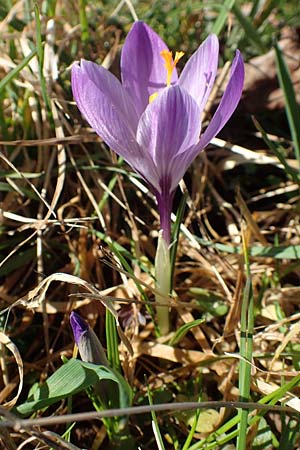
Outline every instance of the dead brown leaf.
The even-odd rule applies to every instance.
[[[275,50],[271,49],[268,53],[254,58],[245,64],[245,79],[243,99],[242,103],[247,112],[253,113],[257,113],[266,109],[271,110],[284,108],[284,96],[282,91],[279,87],[278,82],[275,55]],[[299,32],[286,26],[282,31],[281,38],[278,43],[283,53],[284,58],[289,69],[294,86],[295,94],[299,102],[300,100],[299,90],[300,76],[300,43]]]

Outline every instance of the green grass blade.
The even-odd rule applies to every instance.
[[[269,17],[272,12],[274,8],[278,7],[278,0],[266,0],[262,3],[263,2],[256,2],[255,6],[252,10],[250,14],[251,18],[253,18],[255,27],[257,28],[264,24],[265,25],[269,24],[268,23],[267,18]],[[258,11],[258,7],[260,8]]]
[[[121,366],[119,357],[118,342],[118,336],[115,319],[109,310],[106,309],[106,330],[107,352],[107,357],[111,367],[121,373]]]
[[[249,41],[251,41],[254,46],[256,47],[259,52],[260,53],[264,53],[266,50],[264,45],[259,34],[252,24],[252,22],[241,12],[240,8],[241,7],[233,3],[232,10],[233,12],[239,22],[241,26],[244,30],[245,35]]]
[[[81,30],[81,38],[83,43],[87,43],[89,37],[88,22],[86,12],[86,0],[79,0],[79,15]]]
[[[18,74],[24,67],[26,67],[32,58],[37,55],[37,49],[35,49],[26,57],[0,81],[0,93],[4,90],[8,83],[10,83]]]
[[[298,103],[297,105],[294,89],[289,70],[285,61],[283,57],[282,52],[277,43],[275,46],[276,61],[278,74],[278,78],[280,86],[283,91],[285,99],[285,107],[288,121],[294,146],[296,159],[298,160],[298,164],[300,169],[300,109]]]
[[[239,424],[240,416],[241,415],[237,414],[224,424],[219,427],[216,431],[207,437],[196,443],[191,446],[188,450],[196,450],[201,449],[210,450],[214,450],[221,445],[228,443],[238,435],[238,431],[236,428],[234,431],[228,432]],[[291,391],[294,387],[299,386],[300,380],[300,375],[297,376],[273,392],[262,398],[258,403],[261,404],[269,404],[270,406],[274,405],[284,397],[287,392]],[[267,410],[259,411],[255,416],[251,417],[249,421],[249,425],[251,426],[258,422],[267,412]]]
[[[57,4],[57,0],[47,0],[47,1],[43,3],[42,10],[42,14],[44,14],[48,17],[55,17],[55,13]]]
[[[152,422],[152,426],[154,434],[155,434],[155,438],[158,448],[158,450],[165,450],[165,449],[161,433],[160,432],[158,421],[156,415],[154,411],[151,411]],[[149,402],[150,405],[153,405],[152,394],[149,387],[148,385],[147,390]]]
[[[241,401],[249,401],[251,380],[251,366],[249,363],[252,359],[252,352],[253,346],[252,342],[253,330],[253,296],[251,278],[250,265],[248,253],[245,242],[244,243],[243,247],[244,249],[244,255],[246,270],[246,276],[247,278],[242,302],[241,319],[240,351],[241,359],[239,365],[239,393]],[[240,417],[239,432],[237,442],[237,450],[246,450],[247,442],[247,437],[248,419],[249,411],[244,409],[239,412]]]
[[[219,35],[223,28],[228,18],[228,15],[232,8],[235,3],[235,0],[225,0],[223,4],[221,9],[212,29],[212,33],[214,33],[217,35]]]
[[[280,162],[284,167],[287,175],[296,183],[299,183],[300,179],[300,176],[297,170],[296,170],[287,163],[284,154],[283,156],[283,151],[281,151],[280,147],[277,147],[275,143],[270,140],[267,135],[267,134],[256,119],[254,117],[253,120],[255,126],[261,134],[263,139],[268,146],[270,150],[272,150]]]
[[[200,413],[200,412],[199,408],[196,412],[193,422],[193,423],[187,437],[185,442],[182,448],[182,450],[189,450],[189,448],[194,436],[194,434],[196,431]],[[201,399],[199,396],[198,401],[201,401]]]
[[[99,203],[99,209],[101,212],[106,203],[109,198],[109,192],[112,192],[117,183],[118,177],[118,176],[116,173],[110,180],[107,187],[109,191],[105,191]]]
[[[291,419],[286,423],[286,417],[282,416],[283,427],[282,428],[279,450],[291,450],[295,449],[296,441],[296,439],[299,443],[299,425],[298,421]]]
[[[176,332],[175,334],[169,342],[169,345],[176,345],[186,334],[190,329],[194,327],[199,325],[204,322],[204,319],[197,319],[193,321],[185,324],[180,327]]]

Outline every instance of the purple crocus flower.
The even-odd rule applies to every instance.
[[[78,347],[81,358],[83,361],[101,365],[108,366],[108,362],[102,346],[94,331],[90,327],[86,321],[79,315],[76,312],[72,311],[70,315],[70,322],[72,329],[75,341]]]
[[[232,64],[230,76],[225,92],[213,117],[205,131],[201,133],[201,116],[214,83],[217,71],[219,49],[218,38],[214,35],[209,36],[187,62],[180,76],[177,75],[176,65],[183,52],[176,53],[174,60],[165,43],[149,26],[142,22],[135,22],[125,41],[121,56],[121,82],[110,72],[97,64],[84,60],[72,66],[72,91],[78,107],[90,125],[97,133],[118,155],[122,156],[133,169],[140,174],[149,185],[157,199],[163,236],[166,243],[170,244],[170,218],[174,193],[180,180],[195,157],[219,132],[232,115],[241,97],[244,79],[244,69],[243,60],[238,49]]]

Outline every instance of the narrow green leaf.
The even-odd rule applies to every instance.
[[[260,35],[254,27],[250,19],[243,14],[240,9],[240,5],[233,4],[232,9],[233,12],[237,19],[240,23],[241,26],[244,30],[245,35],[252,43],[257,49],[260,53],[265,53],[266,49],[261,39]]]
[[[194,327],[199,325],[204,322],[204,319],[197,319],[195,320],[190,322],[183,325],[177,330],[175,334],[169,342],[169,345],[176,345],[186,334],[190,329]]]
[[[228,15],[232,8],[235,3],[236,0],[225,0],[221,8],[221,9],[212,29],[212,33],[214,33],[217,35],[219,35],[223,28],[228,18]]]
[[[0,81],[0,93],[1,93],[9,82],[11,82],[22,69],[27,66],[30,61],[33,57],[37,55],[37,50],[35,49],[25,58]]]
[[[88,23],[86,12],[86,0],[79,0],[79,14],[81,30],[81,34],[82,42],[85,43],[87,42],[89,38]]]
[[[55,12],[57,4],[57,0],[47,0],[47,1],[43,3],[42,10],[42,14],[44,14],[48,17],[55,17]]]
[[[18,173],[11,171],[0,171],[0,178],[4,178],[15,179],[23,179],[25,178],[30,179],[34,179],[38,178],[42,176],[42,172],[35,173],[33,172],[18,172]]]
[[[191,446],[188,450],[196,450],[201,449],[210,450],[214,450],[220,446],[218,445],[223,445],[229,442],[236,437],[238,433],[237,429],[227,434],[226,433],[231,429],[236,427],[240,420],[239,414],[237,414],[224,424],[219,427],[214,433]],[[263,404],[275,405],[279,400],[283,398],[285,394],[296,386],[298,386],[300,382],[300,375],[298,375],[282,386],[266,396],[261,399],[258,403]],[[249,421],[249,425],[251,426],[257,423],[268,411],[259,411],[255,416],[251,417]]]
[[[250,16],[253,20],[254,26],[257,28],[261,26],[262,24],[264,29],[269,26],[268,18],[272,12],[275,7],[276,9],[279,5],[279,1],[277,0],[266,0],[263,2],[255,0],[255,2],[253,2],[253,6],[251,11]]]
[[[259,257],[279,259],[285,259],[296,260],[300,258],[300,245],[291,245],[287,246],[270,246],[266,247],[262,246],[252,246],[249,250],[249,256],[255,257]],[[241,254],[241,247],[239,246],[234,247],[226,244],[216,243],[199,238],[196,236],[193,237],[203,246],[212,247],[222,252],[233,254]]]
[[[287,421],[285,416],[282,416],[282,428],[280,440],[279,450],[292,450],[298,447],[297,443],[299,443],[300,434],[299,431],[299,424],[298,420],[295,420],[291,418]]]
[[[240,401],[249,401],[251,389],[251,366],[248,362],[252,361],[253,343],[254,319],[254,302],[252,284],[251,271],[249,257],[249,250],[243,233],[242,232],[243,244],[243,253],[246,278],[246,283],[244,288],[241,311],[240,330],[240,354],[241,358],[239,362],[239,395]],[[237,450],[246,450],[247,446],[247,434],[249,410],[244,409],[239,410],[240,422],[238,427]]]
[[[118,342],[118,336],[115,319],[111,313],[107,308],[106,310],[106,332],[107,352],[107,356],[110,366],[117,371],[121,373],[121,367],[119,355]]]
[[[267,134],[256,119],[253,116],[253,121],[255,126],[260,132],[264,141],[273,152],[284,167],[287,175],[296,183],[300,183],[300,176],[298,170],[296,170],[287,163],[283,153],[283,149],[281,147],[277,147],[277,145],[268,138]]]
[[[251,380],[251,366],[249,362],[252,358],[252,342],[253,328],[252,324],[253,320],[252,321],[249,314],[253,314],[253,298],[251,280],[247,273],[247,278],[243,296],[241,316],[240,348],[241,358],[239,364],[239,395],[240,401],[249,401]],[[249,411],[247,409],[239,410],[240,421],[238,430],[239,430],[237,442],[237,450],[246,450],[247,446],[247,432]]]
[[[156,443],[158,447],[159,450],[165,450],[165,447],[163,441],[162,436],[160,431],[158,422],[157,417],[154,411],[151,411],[152,422],[152,426],[155,437]],[[150,405],[154,405],[153,404],[152,394],[149,387],[148,385],[147,390],[149,402]]]
[[[36,254],[36,249],[34,248],[29,248],[25,250],[20,249],[14,256],[14,258],[11,258],[8,263],[5,264],[0,267],[0,276],[6,276],[11,273],[15,270],[25,266],[35,260]],[[7,255],[7,253],[5,256],[0,254],[0,262],[2,262]]]
[[[289,71],[286,63],[283,57],[282,52],[277,43],[275,46],[276,61],[279,81],[280,86],[283,91],[285,99],[285,107],[288,121],[294,146],[296,159],[298,160],[299,167],[300,169],[300,109],[297,103],[293,85]]]

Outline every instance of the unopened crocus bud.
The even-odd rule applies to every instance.
[[[70,322],[73,332],[75,341],[78,347],[80,355],[83,361],[106,366],[109,366],[104,350],[98,338],[94,332],[90,327],[86,321],[73,310],[70,315]]]

